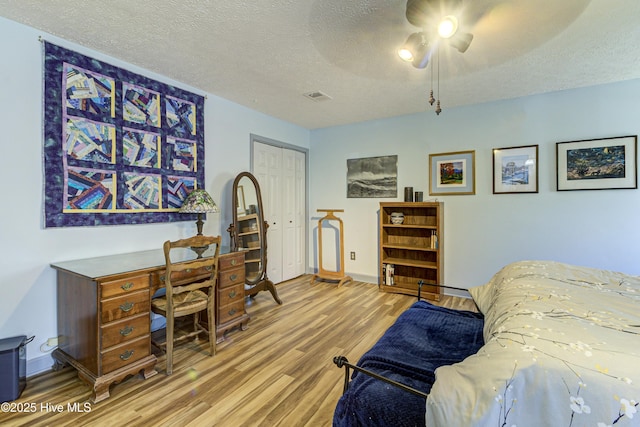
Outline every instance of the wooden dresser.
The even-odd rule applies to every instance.
[[[51,265],[57,272],[57,321],[59,344],[52,356],[56,362],[54,369],[69,364],[78,371],[78,376],[93,388],[92,401],[98,402],[109,397],[109,386],[141,371],[145,379],[157,374],[155,369],[156,357],[151,353],[150,324],[150,298],[161,284],[165,266],[163,250],[152,250],[57,263]],[[244,253],[222,253],[220,260],[219,286],[217,302],[216,319],[218,337],[223,337],[225,331],[240,324],[245,329],[249,319],[244,306]],[[195,258],[196,254],[186,248],[183,253],[172,253],[172,259],[183,261]],[[193,271],[195,277],[203,272]]]
[[[98,277],[89,277],[62,270],[57,270],[57,301],[59,345],[52,355],[56,362],[54,370],[67,363],[76,369],[80,378],[93,388],[93,401],[98,402],[109,397],[109,386],[141,371],[145,378],[155,375],[156,357],[151,353],[150,330],[150,281],[148,272],[136,272]]]
[[[249,317],[245,309],[245,295],[244,291],[245,277],[245,256],[244,252],[233,252],[219,257],[219,274],[216,304],[216,325],[217,341],[220,342],[224,340],[224,334],[230,329],[240,326],[242,330],[246,329]]]

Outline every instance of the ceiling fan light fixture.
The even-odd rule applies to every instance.
[[[443,17],[440,21],[438,25],[438,33],[441,37],[446,39],[450,38],[455,35],[458,29],[458,19],[452,15],[448,15]]]
[[[403,61],[412,62],[414,57],[412,51],[407,47],[404,46],[398,50],[398,55]]]
[[[423,68],[427,64],[422,65],[426,56],[428,44],[422,32],[418,32],[410,35],[404,45],[398,50],[398,54],[401,59],[407,62],[412,62],[413,65],[418,68]]]
[[[453,47],[457,49],[460,53],[464,53],[468,49],[470,44],[473,39],[473,35],[469,33],[458,33],[449,40],[449,44]]]

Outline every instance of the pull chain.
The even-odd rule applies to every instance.
[[[437,85],[437,97],[438,97],[436,105],[436,109],[435,111],[438,116],[442,111],[440,104],[440,52],[439,43],[438,45],[438,59],[437,57],[438,62],[438,66]]]
[[[433,105],[435,101],[433,87],[433,61],[431,61],[431,68],[430,72],[431,76],[431,85],[429,97],[429,101],[428,99],[429,104],[433,106]]]

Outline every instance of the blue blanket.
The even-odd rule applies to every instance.
[[[477,352],[484,343],[482,332],[484,320],[481,314],[438,307],[425,301],[419,301],[400,315],[396,321],[370,350],[364,354],[358,363],[361,367],[426,393],[430,391],[435,378],[434,371],[440,366],[456,363]],[[354,371],[348,391],[340,399],[334,412],[333,427],[376,426],[425,426],[425,399],[367,375]]]

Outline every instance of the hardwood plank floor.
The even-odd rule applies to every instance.
[[[164,356],[160,356],[157,365],[158,375],[144,380],[139,374],[111,387],[111,398],[97,404],[91,404],[89,387],[79,380],[75,370],[68,368],[31,377],[16,406],[33,409],[32,413],[0,413],[0,425],[55,426],[87,426],[110,425],[145,426],[330,426],[335,406],[342,392],[343,372],[332,363],[333,357],[344,354],[354,364],[379,338],[401,313],[415,301],[415,297],[379,292],[376,285],[360,282],[349,282],[340,288],[330,282],[310,283],[311,276],[307,275],[276,286],[284,305],[277,305],[270,294],[264,292],[251,299],[247,309],[251,317],[247,331],[231,331],[213,358],[208,356],[206,342],[181,344],[175,350],[173,375],[166,377]],[[470,299],[445,296],[439,304],[456,309],[476,310]],[[51,406],[63,405],[61,414],[46,410],[46,404]],[[75,404],[86,412],[71,412],[67,406]]]

